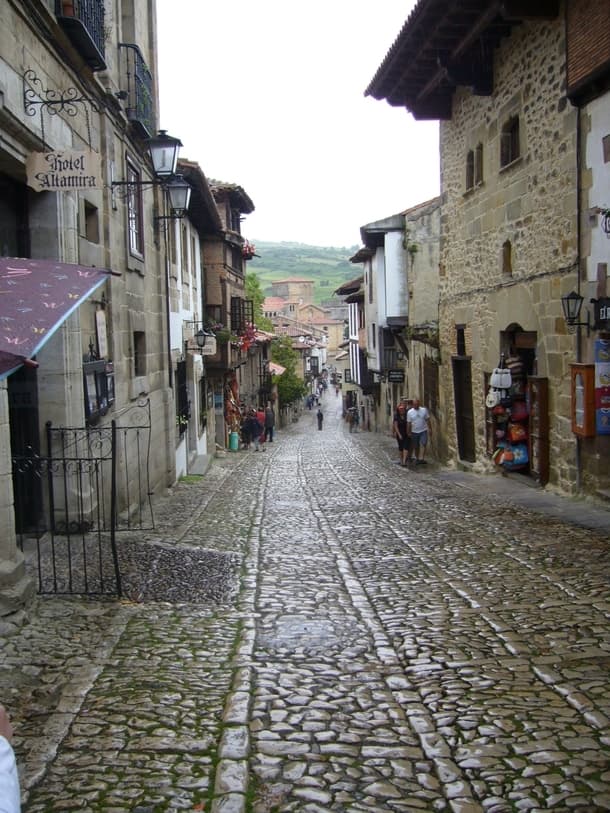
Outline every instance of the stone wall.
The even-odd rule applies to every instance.
[[[443,367],[441,379],[444,383],[442,395],[443,426],[450,458],[457,461],[456,420],[450,357],[456,353],[456,325],[465,326],[467,338],[466,354],[472,358],[472,383],[477,464],[486,465],[485,439],[484,374],[498,365],[504,333],[518,325],[524,331],[536,333],[537,375],[549,377],[550,419],[550,483],[564,490],[573,490],[575,481],[574,444],[569,428],[569,362],[574,360],[573,338],[567,334],[562,315],[560,297],[576,286],[577,242],[577,113],[565,98],[565,48],[563,23],[560,17],[556,21],[520,25],[495,53],[493,96],[476,97],[464,88],[455,94],[452,119],[441,124],[441,185],[443,202],[440,280],[440,339]],[[518,120],[519,153],[502,167],[501,156],[503,132],[517,116]],[[483,152],[483,177],[466,189],[466,155],[481,145]]]

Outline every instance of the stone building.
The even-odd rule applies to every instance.
[[[166,221],[167,227],[164,233],[168,243],[169,298],[169,348],[174,388],[176,477],[192,473],[203,473],[215,453],[216,433],[212,391],[208,384],[205,361],[217,351],[216,338],[208,327],[204,309],[203,241],[222,241],[222,226],[220,216],[204,173],[197,163],[180,159],[179,170],[192,189],[188,214],[183,219]]]
[[[610,5],[606,3],[593,3],[582,0],[573,0],[566,5],[567,96],[577,108],[577,137],[580,145],[579,186],[581,193],[579,201],[579,254],[581,275],[574,288],[585,298],[579,320],[584,324],[577,326],[575,357],[576,364],[572,365],[572,429],[575,434],[577,476],[584,492],[610,499],[610,367],[610,292],[609,288],[610,228]],[[589,402],[589,414],[585,414],[587,403],[578,404],[579,391]],[[590,331],[589,321],[594,332],[590,340],[586,331]]]
[[[247,243],[241,233],[241,220],[254,210],[254,204],[242,187],[237,184],[210,180],[210,188],[218,209],[221,225],[220,236],[210,235],[203,242],[203,261],[205,273],[205,307],[206,323],[214,330],[216,338],[216,352],[205,357],[206,367],[215,415],[215,442],[222,448],[230,447],[231,436],[239,433],[244,406],[257,406],[267,400],[271,392],[271,376],[268,370],[270,337],[255,332],[253,302],[247,299],[245,285],[246,263],[250,256]]]
[[[168,339],[168,258],[160,224],[174,213],[168,186],[179,184],[173,159],[165,166],[153,167],[150,148],[159,127],[157,95],[156,14],[154,1],[140,4],[119,0],[89,2],[50,0],[4,0],[0,34],[0,260],[4,269],[1,314],[8,324],[10,296],[24,280],[36,283],[36,289],[24,290],[19,328],[26,326],[37,339],[0,381],[0,438],[4,451],[0,480],[0,617],[18,614],[32,589],[24,575],[21,546],[44,533],[45,545],[64,552],[71,533],[102,533],[110,522],[132,523],[153,492],[161,491],[175,481],[176,415]],[[51,588],[93,593],[105,587],[88,582],[82,562],[70,574],[71,583],[57,583],[57,573],[50,577]],[[109,464],[105,449],[110,446],[117,475],[109,503],[109,478],[99,475]],[[72,288],[77,281],[90,280],[89,288]],[[21,258],[21,263],[1,260],[6,257]]]
[[[587,302],[597,293],[591,276],[606,274],[587,265],[591,227],[578,194],[579,178],[594,174],[580,162],[584,118],[566,92],[566,55],[577,31],[592,25],[585,12],[576,20],[575,9],[603,5],[584,2],[507,3],[499,7],[485,0],[464,7],[433,0],[420,0],[366,91],[368,95],[408,109],[417,119],[440,119],[441,187],[441,230],[439,284],[440,389],[438,411],[450,462],[491,469],[500,449],[511,445],[504,467],[566,492],[599,490],[609,476],[595,460],[607,459],[607,437],[599,431],[588,440],[573,433],[573,362],[594,363],[595,342],[603,337],[599,323],[588,336],[579,324],[574,337],[564,319],[561,300],[574,288]],[[492,371],[503,363],[512,369],[511,388],[494,408],[488,400]],[[607,38],[583,81],[608,74]],[[607,120],[596,129],[599,150]],[[512,433],[520,448],[512,459]],[[599,96],[600,86],[589,82],[589,90]],[[572,11],[572,31],[565,24]]]
[[[280,297],[298,305],[313,303],[314,282],[305,278],[292,277],[287,279],[273,281],[271,284],[272,291],[271,296],[276,297]]]
[[[444,434],[441,430],[441,415],[439,399],[440,387],[440,358],[438,320],[439,306],[439,261],[441,202],[438,197],[407,209],[404,213],[407,256],[408,312],[408,324],[403,332],[407,351],[399,365],[405,369],[405,382],[401,392],[411,399],[418,397],[429,412],[431,432],[429,442],[430,453],[439,460],[446,456]]]

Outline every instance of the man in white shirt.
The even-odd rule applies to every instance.
[[[19,780],[14,752],[10,742],[12,738],[13,730],[9,717],[4,707],[0,704],[0,813],[20,813],[20,795]]]
[[[418,464],[426,464],[425,453],[428,440],[429,424],[429,413],[426,407],[422,407],[418,398],[413,399],[413,406],[407,411],[407,420],[408,432],[411,439],[411,452]]]

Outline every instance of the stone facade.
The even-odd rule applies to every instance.
[[[456,415],[452,356],[469,357],[474,430],[474,462],[480,466],[490,465],[485,438],[485,375],[498,365],[501,353],[509,354],[516,334],[529,334],[532,374],[549,379],[549,483],[567,492],[576,489],[574,441],[570,431],[570,361],[574,361],[574,341],[565,328],[560,298],[576,285],[578,267],[577,112],[565,99],[565,37],[562,19],[522,24],[496,50],[494,62],[494,92],[490,97],[476,96],[461,88],[454,93],[452,119],[441,123],[442,189],[443,199],[440,286],[440,346],[443,360],[441,406],[449,459],[458,462],[460,416]],[[468,183],[467,156],[482,148],[482,174],[473,185]],[[512,137],[514,154],[504,154],[506,140]]]
[[[113,272],[105,284],[65,320],[37,354],[38,369],[28,380],[30,399],[27,417],[11,396],[22,387],[21,370],[13,373],[0,389],[0,422],[2,436],[7,438],[6,425],[11,429],[5,460],[31,446],[39,453],[46,425],[83,428],[88,422],[104,428],[114,419],[120,425],[144,401],[150,405],[150,431],[156,442],[151,445],[146,474],[150,491],[161,491],[175,481],[174,435],[175,413],[169,370],[168,347],[166,254],[154,219],[164,210],[161,189],[154,187],[147,141],[157,131],[155,2],[139,6],[114,0],[69,8],[51,1],[26,3],[5,0],[0,31],[0,203],[3,223],[2,254],[105,268]],[[99,158],[101,170],[96,187],[37,192],[26,186],[26,160],[33,152],[91,149]],[[0,545],[0,595],[28,594],[17,587],[24,573],[15,545],[10,469],[1,472],[0,526],[5,530]],[[101,394],[84,373],[84,365],[94,359],[112,369],[113,394]],[[125,487],[117,496],[119,514],[136,510],[131,502],[136,475],[128,474]],[[136,60],[144,94],[145,76],[151,77],[146,98],[137,98],[126,60]],[[119,467],[137,457],[135,433],[131,433],[120,450]],[[63,96],[81,100],[64,108],[49,105]],[[124,186],[128,179],[139,181],[137,186]],[[103,20],[93,13],[103,7]],[[85,384],[93,388],[86,400]],[[93,401],[100,412],[90,414]]]
[[[310,280],[299,278],[288,278],[284,280],[273,281],[271,285],[272,291],[272,296],[281,297],[297,304],[297,305],[313,303],[314,282]]]

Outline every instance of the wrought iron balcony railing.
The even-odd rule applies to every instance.
[[[137,44],[121,43],[119,45],[121,56],[121,77],[125,84],[123,88],[126,98],[126,113],[128,118],[136,127],[144,138],[151,138],[155,131],[154,120],[153,89],[153,78]]]
[[[105,33],[104,29],[105,9],[103,0],[55,0],[55,11],[58,22],[74,46],[93,71],[106,70],[105,51]]]

